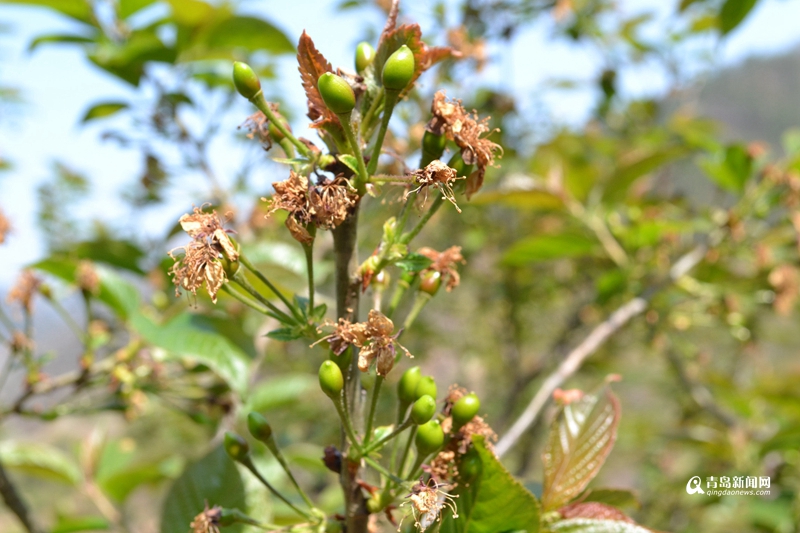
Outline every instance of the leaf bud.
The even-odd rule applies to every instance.
[[[242,463],[248,460],[250,451],[249,446],[245,439],[239,435],[231,432],[226,432],[224,436],[224,448],[228,455],[235,461]]]

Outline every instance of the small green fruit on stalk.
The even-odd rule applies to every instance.
[[[403,45],[391,55],[386,61],[383,68],[382,77],[383,86],[388,90],[401,91],[407,87],[412,80],[415,70],[415,62],[413,53],[407,45]]]
[[[414,403],[412,407],[410,417],[413,422],[418,425],[422,425],[431,420],[436,410],[436,402],[430,395],[424,395]]]
[[[438,135],[426,130],[423,135],[421,143],[422,158],[421,161],[420,168],[424,168],[433,161],[441,158],[445,150],[447,139],[445,135]]]
[[[415,444],[420,458],[426,457],[439,449],[444,444],[444,433],[438,420],[432,420],[424,424],[418,426],[417,433],[415,437]]]
[[[261,91],[261,85],[258,77],[248,64],[241,62],[234,62],[233,69],[233,78],[235,87],[240,94],[249,100],[254,99]]]
[[[337,402],[344,385],[344,379],[340,368],[335,362],[328,360],[322,363],[319,370],[319,380],[320,386],[324,393]]]
[[[435,381],[433,377],[429,376],[424,376],[420,378],[420,379],[415,390],[415,395],[416,399],[418,399],[425,395],[427,395],[435,399],[437,394],[437,389]]]
[[[250,450],[248,444],[244,438],[237,434],[230,432],[226,432],[224,436],[224,447],[226,452],[233,460],[241,463],[245,463],[249,461]]]
[[[341,77],[330,72],[326,72],[318,79],[318,89],[323,100],[326,106],[337,115],[344,115],[350,113],[355,106],[355,95],[352,88],[348,82]]]
[[[375,51],[369,42],[362,42],[357,45],[355,59],[356,70],[359,73],[363,72],[367,67],[373,63],[375,55]]]
[[[247,422],[249,431],[253,437],[265,444],[267,444],[272,441],[272,429],[266,418],[260,414],[252,411],[248,416]]]
[[[415,392],[421,377],[421,370],[419,366],[414,366],[404,372],[397,386],[398,397],[400,401],[406,404],[409,404],[415,401],[417,397]]]
[[[422,292],[432,296],[437,293],[441,285],[441,274],[437,271],[428,271],[423,274],[420,279],[419,290]]]
[[[477,414],[480,409],[480,400],[473,392],[462,397],[454,403],[451,413],[454,429],[457,430],[472,420]]]

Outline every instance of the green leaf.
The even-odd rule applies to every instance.
[[[274,54],[295,53],[295,47],[285,34],[277,28],[263,19],[245,16],[236,16],[224,20],[215,26],[206,36],[206,44],[210,50],[233,49],[241,49],[248,52],[265,51]]]
[[[473,445],[481,463],[479,476],[468,483],[460,483],[454,493],[460,496],[454,500],[457,507],[458,518],[453,518],[452,512],[447,512],[441,522],[440,533],[496,533],[520,530],[535,533],[539,532],[540,516],[540,506],[535,497],[507,471],[491,451],[487,449],[483,436],[473,436]]]
[[[59,13],[79,21],[93,26],[97,26],[92,9],[92,4],[84,0],[5,0],[5,3],[43,7],[51,9]]]
[[[110,524],[106,519],[100,516],[65,516],[58,518],[56,525],[50,531],[50,533],[74,533],[88,531],[104,531],[110,529]]]
[[[119,0],[119,16],[124,19],[129,17],[139,11],[155,3],[156,0]]]
[[[488,205],[499,204],[522,209],[539,210],[555,210],[563,208],[563,200],[556,195],[548,191],[542,190],[516,190],[512,191],[493,191],[482,193],[474,198],[471,202],[477,205]]]
[[[261,412],[266,412],[281,407],[294,404],[319,386],[314,376],[302,373],[286,374],[258,385],[249,397],[248,402],[249,410]]]
[[[131,319],[131,325],[146,341],[165,350],[169,356],[177,358],[185,357],[206,365],[227,382],[232,389],[243,396],[247,388],[248,367],[249,363],[248,357],[240,348],[218,332],[199,315],[184,313],[163,325],[157,324],[140,313],[135,313]]]
[[[82,123],[97,119],[104,118],[114,115],[120,111],[129,107],[128,103],[122,102],[105,102],[96,104],[89,108],[81,120]]]
[[[211,453],[189,466],[170,488],[165,500],[161,520],[160,533],[186,533],[194,517],[204,510],[206,503],[210,506],[217,505],[228,508],[246,509],[244,486],[238,470],[234,463],[227,455],[222,446],[218,446]],[[240,526],[226,527],[226,531],[242,531]]]
[[[283,342],[289,342],[303,337],[303,331],[296,327],[284,327],[269,332],[265,335],[269,338]]]
[[[757,3],[757,0],[726,0],[721,9],[719,15],[721,35],[726,35],[736,28],[746,17]]]
[[[544,474],[542,504],[544,511],[552,511],[566,504],[580,494],[599,471],[612,448],[616,438],[616,432],[620,416],[619,401],[607,386],[599,395],[587,394],[563,407],[551,425],[546,445],[542,457],[544,465]]]
[[[594,239],[578,234],[558,234],[556,235],[542,235],[530,237],[517,242],[504,254],[503,263],[508,266],[516,266],[538,262],[564,258],[575,258],[593,255],[598,247]]]
[[[32,52],[41,45],[46,44],[56,43],[60,44],[65,43],[83,44],[96,42],[94,38],[85,36],[69,34],[49,34],[36,37],[29,45],[28,52]]]
[[[342,154],[338,156],[339,161],[341,162],[357,175],[359,171],[358,166],[358,161],[356,157],[348,154]]]
[[[641,503],[638,497],[631,491],[623,489],[612,489],[604,488],[602,489],[593,489],[587,492],[586,495],[581,497],[579,501],[586,502],[598,502],[620,508],[641,508]]]
[[[548,526],[550,532],[555,533],[652,533],[652,531],[634,523],[622,521],[582,518],[573,518],[554,523]]]
[[[12,469],[29,475],[62,482],[71,485],[77,485],[82,478],[80,470],[76,462],[59,450],[48,445],[28,442],[19,442],[7,440],[0,443],[0,460],[6,468]]]
[[[396,265],[405,271],[417,273],[430,266],[433,262],[430,258],[418,253],[411,253],[401,260],[397,261]]]
[[[649,153],[634,160],[621,163],[606,185],[603,193],[604,199],[622,198],[632,185],[640,178],[649,174],[654,171],[683,156],[688,154],[688,150],[684,147],[667,147],[654,153]]]
[[[745,146],[740,144],[732,144],[713,158],[701,160],[699,164],[709,177],[722,188],[739,194],[743,192],[746,184],[752,173],[753,161]]]

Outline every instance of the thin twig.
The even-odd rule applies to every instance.
[[[29,533],[38,533],[39,530],[34,523],[27,506],[19,493],[7,475],[2,463],[0,463],[0,495],[6,505],[17,517],[24,527]]]
[[[495,448],[496,455],[501,458],[518,440],[525,431],[536,419],[556,388],[579,369],[583,362],[599,348],[604,342],[632,319],[646,310],[651,297],[659,289],[656,287],[647,294],[635,297],[614,311],[608,319],[596,326],[586,338],[568,354],[555,371],[549,375],[526,408],[504,436],[500,439]],[[676,261],[670,271],[670,283],[674,282],[694,268],[705,257],[708,246],[702,243]]]

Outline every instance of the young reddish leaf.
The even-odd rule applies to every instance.
[[[616,520],[609,520],[589,518],[572,518],[556,522],[548,526],[549,533],[653,533],[653,531],[638,525],[634,523]]]
[[[544,476],[542,503],[544,510],[549,511],[559,508],[581,493],[598,472],[613,446],[620,415],[619,401],[607,387],[600,395],[585,394],[579,399],[565,405],[552,424],[543,456]]]
[[[336,119],[336,115],[326,107],[317,87],[317,83],[322,74],[333,71],[331,65],[316,48],[310,36],[304,31],[300,38],[297,56],[299,65],[298,69],[301,75],[302,83],[306,93],[308,104],[308,111],[307,115],[313,122],[321,118],[326,119]]]
[[[449,47],[429,47],[422,41],[420,25],[416,24],[407,24],[396,28],[385,28],[381,36],[373,65],[375,69],[376,79],[380,79],[380,74],[386,61],[392,53],[405,44],[412,50],[415,62],[415,71],[409,84],[410,88],[423,72],[439,62],[449,57],[457,57],[461,54]]]
[[[612,506],[597,502],[582,502],[570,504],[559,509],[558,512],[563,519],[576,518],[589,518],[622,521],[632,523],[634,522],[620,510]]]

